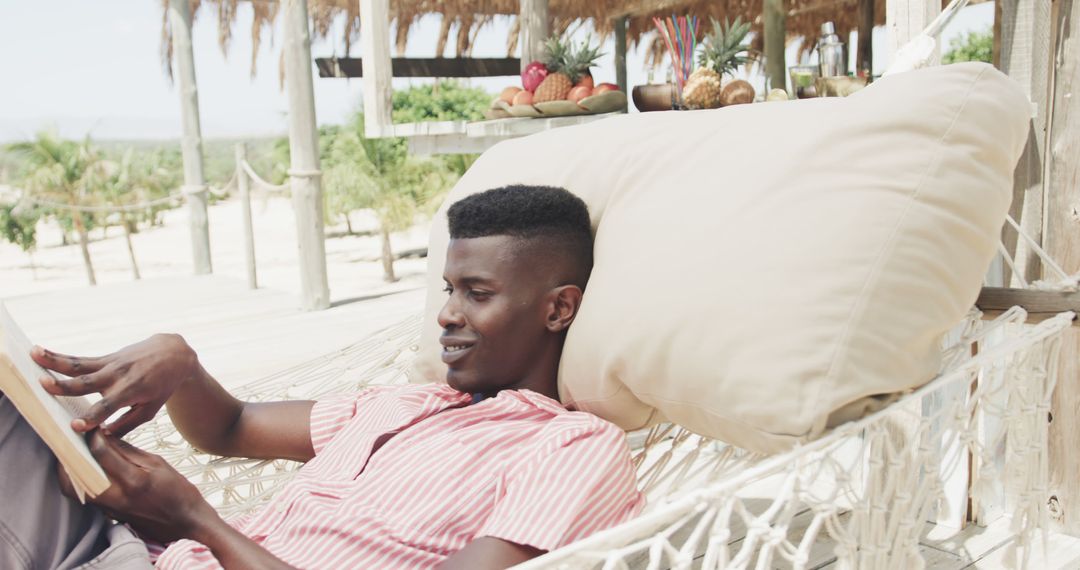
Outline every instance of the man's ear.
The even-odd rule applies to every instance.
[[[551,289],[551,302],[547,316],[546,327],[550,332],[563,332],[571,325],[579,309],[583,295],[582,289],[575,285],[565,285]]]

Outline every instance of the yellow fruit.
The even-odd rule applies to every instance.
[[[783,101],[787,101],[789,98],[785,89],[775,88],[770,90],[766,98],[766,101],[771,102]]]
[[[534,94],[534,102],[537,103],[566,99],[569,92],[573,87],[573,83],[567,75],[562,73],[551,73],[543,80],[537,88]]]
[[[683,90],[683,102],[690,109],[708,109],[720,107],[721,94],[722,88],[719,74],[712,69],[704,68],[699,68],[691,74]]]

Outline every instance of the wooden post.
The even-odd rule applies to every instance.
[[[1080,8],[1075,0],[1053,0],[1051,22],[1052,37],[1051,102],[1048,117],[1046,185],[1048,189],[1044,243],[1049,254],[1067,271],[1076,271],[1080,266],[1080,223],[1076,213],[1080,208],[1080,98]],[[1058,382],[1052,398],[1049,434],[1050,458],[1050,496],[1046,498],[1051,515],[1065,533],[1080,537],[1080,335],[1070,328],[1063,339],[1058,363],[1059,369]]]
[[[874,0],[860,0],[859,7],[858,40],[858,46],[855,74],[865,70],[868,79],[873,77],[873,53],[872,42],[874,23]]]
[[[999,68],[1019,84],[1035,106],[1035,112],[1024,152],[1014,173],[1014,198],[1010,213],[1026,233],[1038,242],[1043,234],[1044,174],[1050,56],[1051,0],[999,0]],[[1039,278],[1039,259],[1009,225],[1002,235],[1006,248],[1014,258],[1015,266],[1024,273],[1024,279],[1029,282]],[[1018,278],[1010,276],[1013,287],[1020,286]]]
[[[777,88],[786,90],[787,74],[785,58],[786,36],[786,13],[784,0],[765,0],[763,8],[764,30],[764,47],[766,63],[766,75],[769,89]]]
[[[251,206],[250,187],[248,177],[243,165],[246,161],[246,145],[238,142],[235,147],[235,158],[237,182],[241,200],[242,215],[241,219],[244,237],[244,250],[248,285],[250,289],[258,289],[255,252]]]
[[[312,78],[312,61],[310,47],[310,36],[306,0],[286,0],[285,5],[285,50],[284,54],[287,90],[289,102],[290,178],[293,208],[295,213],[301,276],[301,307],[306,310],[321,310],[329,307],[329,295],[326,265],[323,201]],[[364,6],[376,3],[369,0],[364,0]],[[382,5],[386,7],[386,0],[382,0]],[[365,86],[368,78],[365,73]]]
[[[212,272],[207,212],[208,192],[205,186],[203,166],[202,147],[197,88],[192,47],[191,16],[188,0],[169,0],[168,8],[177,65],[177,77],[180,96],[183,131],[181,141],[184,172],[185,197],[188,204],[190,229],[195,274],[208,274]]]
[[[520,0],[519,13],[520,29],[519,44],[521,48],[521,66],[522,72],[528,64],[535,60],[543,60],[544,52],[544,43],[550,34],[549,21],[549,0]]]
[[[615,51],[615,58],[616,84],[623,93],[629,94],[627,82],[626,56],[627,50],[627,43],[626,41],[628,17],[623,16],[618,18],[614,21]],[[627,112],[627,107],[624,105],[623,112]]]
[[[886,0],[886,19],[888,64],[892,63],[898,50],[925,29],[941,12],[941,0]],[[938,46],[927,65],[936,65],[940,63],[940,46]]]
[[[372,138],[386,136],[392,128],[392,63],[390,50],[389,29],[390,22],[389,9],[389,0],[356,0],[360,2],[361,22],[361,42],[364,71],[362,76],[365,136]],[[305,39],[307,34],[305,24]]]

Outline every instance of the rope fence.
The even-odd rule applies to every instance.
[[[237,143],[235,167],[229,181],[219,188],[208,184],[196,185],[183,185],[166,196],[129,204],[72,204],[35,197],[24,190],[16,189],[13,199],[0,196],[0,203],[15,203],[15,210],[35,206],[73,212],[104,214],[139,212],[167,204],[178,205],[189,197],[208,193],[223,198],[237,191],[240,196],[246,270],[249,289],[258,288],[255,261],[255,252],[251,205],[251,195],[253,191],[266,195],[284,194],[292,187],[289,181],[284,184],[272,184],[260,176],[246,159],[246,150],[243,143]],[[319,170],[299,170],[290,168],[286,171],[290,178],[319,178],[323,173]]]
[[[72,204],[34,197],[24,190],[15,189],[19,196],[13,200],[17,208],[24,205],[78,212],[102,214],[136,212],[179,201],[184,201],[188,195],[207,193],[223,198],[228,196],[239,188],[239,177],[243,172],[254,184],[254,189],[267,193],[283,193],[291,187],[288,182],[278,185],[272,184],[258,175],[246,160],[239,163],[230,180],[220,187],[215,187],[207,184],[201,185],[183,185],[176,191],[162,197],[129,204],[106,204],[92,205]],[[295,171],[287,170],[290,177],[302,177],[321,176],[321,171]]]

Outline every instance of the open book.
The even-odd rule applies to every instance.
[[[57,397],[50,394],[40,385],[39,378],[53,374],[40,366],[30,358],[31,343],[12,318],[4,305],[0,302],[0,389],[53,452],[66,471],[80,500],[84,502],[86,496],[95,497],[107,489],[110,483],[105,473],[89,451],[84,435],[75,432],[70,426],[72,419],[83,414],[90,404],[84,397]]]

